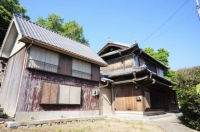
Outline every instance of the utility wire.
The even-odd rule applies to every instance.
[[[182,9],[182,7],[190,0],[185,1],[183,4],[182,4],[180,8],[177,8],[179,9],[175,11],[166,21],[162,24],[152,33],[140,44],[146,43],[145,42],[154,34],[163,26],[177,13],[178,13],[178,11]]]
[[[180,23],[188,18],[192,15],[196,13],[197,12],[194,12],[190,14],[180,21],[165,31],[152,40],[150,41],[149,42],[149,43],[153,41],[167,32],[173,28]]]

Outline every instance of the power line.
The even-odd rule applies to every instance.
[[[190,14],[177,23],[162,33],[155,38],[153,40],[149,41],[149,43],[153,41],[167,32],[173,28],[180,23],[188,18],[192,15],[196,13],[197,12],[194,12]]]
[[[182,7],[190,0],[185,1],[183,4],[182,4],[180,8],[177,8],[179,9],[175,11],[166,21],[162,24],[152,33],[140,44],[146,43],[145,42],[154,34],[163,26],[175,15],[178,11],[182,9]]]

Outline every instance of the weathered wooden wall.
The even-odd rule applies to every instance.
[[[118,111],[143,111],[143,103],[141,99],[141,101],[137,101],[136,98],[137,96],[141,96],[142,98],[142,94],[141,89],[136,89],[133,83],[128,83],[126,84],[115,85],[114,87],[115,103],[115,110]]]
[[[99,100],[97,97],[93,97],[92,95],[92,91],[93,89],[98,87],[99,83],[98,82],[85,80],[62,75],[34,70],[29,69],[25,69],[23,78],[22,85],[19,98],[19,102],[17,108],[17,112],[21,112],[28,111],[26,112],[33,111],[58,111],[79,110],[84,110],[82,111],[91,110],[98,110],[99,108]],[[41,84],[43,80],[48,81],[64,84],[68,85],[66,84],[77,86],[81,86],[81,105],[59,105],[45,104],[41,105],[39,104],[40,98]]]
[[[118,59],[111,61],[108,62],[108,66],[106,67],[101,67],[100,69],[102,73],[106,73],[111,72],[116,70],[120,70],[133,67],[135,66],[133,55],[130,55],[125,58]]]
[[[16,105],[18,94],[20,83],[23,66],[25,53],[25,48],[23,48],[23,49],[9,59],[7,65],[4,77],[3,83],[0,89],[0,103],[2,108],[4,108],[4,112],[5,112],[10,116],[14,116],[16,108]]]

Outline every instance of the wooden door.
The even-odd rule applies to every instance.
[[[164,109],[164,92],[160,90],[155,89],[151,89],[150,92],[151,107],[153,109]]]

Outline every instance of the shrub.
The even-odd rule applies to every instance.
[[[179,101],[179,106],[180,104],[183,115],[184,119],[189,127],[193,128],[197,130],[200,130],[200,94],[198,94],[198,87],[200,83],[200,67],[192,67],[194,68],[189,68],[181,69],[176,72],[176,80],[178,85],[174,88],[176,90]]]

